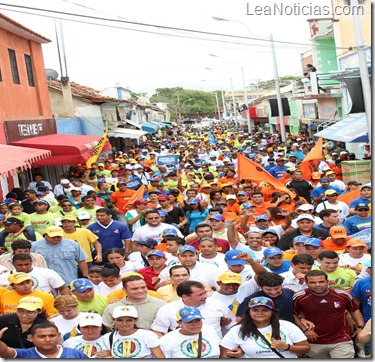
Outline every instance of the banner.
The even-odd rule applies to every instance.
[[[249,179],[257,183],[262,183],[260,182],[266,183],[270,186],[276,191],[280,191],[288,193],[293,199],[295,197],[291,191],[284,185],[278,180],[271,175],[262,167],[258,164],[248,159],[242,154],[238,153],[238,179],[240,180],[245,179]]]
[[[166,165],[164,166],[171,165],[178,165],[178,156],[176,155],[164,155],[162,156],[157,156],[156,160],[156,164],[157,166]]]
[[[103,135],[100,139],[98,143],[94,149],[91,156],[87,162],[86,161],[86,166],[90,169],[93,162],[94,164],[97,160],[107,140],[108,132],[108,130],[106,130]]]
[[[136,176],[134,176],[130,181],[126,182],[128,188],[134,190],[138,190],[143,184],[140,178]]]
[[[315,145],[304,159],[299,166],[299,167],[303,174],[303,178],[308,181],[311,181],[311,176],[312,172],[318,171],[318,167],[321,160],[322,160],[323,150],[322,145],[323,147],[323,138],[319,138],[318,142]]]
[[[144,199],[143,198],[144,193],[146,189],[146,188],[144,184],[142,184],[139,188],[130,198],[127,203],[125,207],[125,209],[128,209],[128,205],[132,205],[135,201]]]
[[[208,140],[210,144],[216,145],[218,142],[213,136],[211,133],[208,133]]]

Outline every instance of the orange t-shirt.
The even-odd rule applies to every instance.
[[[323,241],[324,246],[325,250],[329,250],[334,251],[338,253],[345,253],[345,250],[347,243],[351,238],[348,237],[346,242],[344,244],[340,245],[336,244],[331,237],[329,237]]]
[[[229,203],[227,203],[227,212],[231,212],[237,214],[235,215],[239,215],[241,210],[239,205],[236,201],[233,205],[229,205]]]
[[[136,191],[129,189],[127,189],[127,190],[123,192],[119,191],[116,191],[112,193],[110,197],[110,201],[119,209],[121,214],[125,214],[127,211],[126,206],[128,202],[128,201],[131,197]]]
[[[273,204],[272,204],[268,202],[264,202],[262,206],[257,206],[255,205],[254,211],[254,215],[256,216],[263,215],[265,212],[267,208],[272,207]],[[251,204],[251,201],[250,202]]]

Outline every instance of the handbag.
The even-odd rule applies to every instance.
[[[271,347],[271,345],[267,339],[265,338],[263,334],[258,331],[259,332],[259,336],[270,348],[273,352],[281,358],[286,358],[276,349]]]

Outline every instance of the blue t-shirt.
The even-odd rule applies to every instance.
[[[264,267],[269,268],[270,271],[275,273],[280,274],[284,272],[289,271],[290,267],[290,260],[285,260],[287,261],[283,261],[282,265],[278,268],[277,269],[273,269],[270,267],[268,262],[265,262],[263,265]]]
[[[356,215],[350,217],[345,220],[343,226],[346,228],[348,235],[351,235],[359,232],[367,228],[371,228],[371,215],[366,218],[360,218]]]
[[[31,348],[20,348],[22,349],[16,348],[15,350],[17,354],[15,358],[36,359],[40,359],[41,357],[36,351],[36,350],[35,346]],[[88,358],[83,352],[70,348],[64,347],[60,347],[63,348],[63,352],[59,358],[66,359],[73,358],[77,358],[81,359],[84,358]]]
[[[371,277],[366,277],[358,280],[354,285],[352,293],[351,293],[354,298],[358,298],[362,300],[362,313],[364,318],[365,324],[371,317],[371,296],[372,292]]]
[[[283,171],[287,170],[290,167],[283,165],[285,166],[280,167],[276,165],[277,166],[272,167],[268,172],[274,177],[277,179],[283,177]]]
[[[312,199],[318,197],[323,194],[328,190],[333,190],[340,194],[342,193],[342,190],[335,186],[330,185],[328,188],[323,188],[325,187],[319,186],[314,188],[311,193],[311,197]],[[318,203],[318,204],[325,201],[324,197],[323,200],[322,198]]]
[[[352,200],[349,206],[349,208],[355,208],[356,205],[360,203],[363,203],[367,205],[371,204],[371,200],[367,199],[362,196],[361,196],[357,198],[353,200]]]
[[[254,293],[248,297],[245,298],[238,308],[236,316],[242,317],[248,308],[248,304],[251,299],[257,297],[267,297],[273,300],[274,304],[276,310],[278,310],[280,315],[280,319],[288,321],[295,324],[293,313],[293,301],[292,301],[294,293],[291,289],[286,288],[282,288],[282,292],[277,298],[272,298],[267,295],[263,291],[259,291]]]

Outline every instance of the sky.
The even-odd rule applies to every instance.
[[[313,14],[297,16],[298,4],[307,3],[314,12],[331,4],[330,0],[295,1],[253,0],[249,1],[235,0],[192,0],[188,1],[174,0],[98,0],[8,0],[0,3],[0,12],[49,39],[51,43],[43,45],[45,68],[52,68],[61,74],[56,37],[56,18],[62,18],[63,37],[59,41],[64,43],[67,74],[71,81],[100,90],[117,84],[138,93],[144,92],[151,96],[157,88],[181,87],[188,89],[211,91],[219,89],[231,90],[231,81],[235,90],[243,89],[243,80],[247,83],[272,79],[274,74],[269,36],[273,35],[279,76],[302,75],[301,54],[311,49],[308,18],[326,17]],[[296,5],[297,10],[288,15],[271,14],[265,16],[266,6],[276,7]],[[84,17],[53,13],[54,11],[86,16]],[[215,21],[213,17],[225,18],[231,21]],[[131,22],[157,26],[130,24],[125,22]],[[113,21],[104,21],[93,17],[105,18]],[[259,16],[255,14],[256,7],[260,11]],[[199,32],[221,34],[216,36]],[[24,7],[40,9],[35,11]]]

